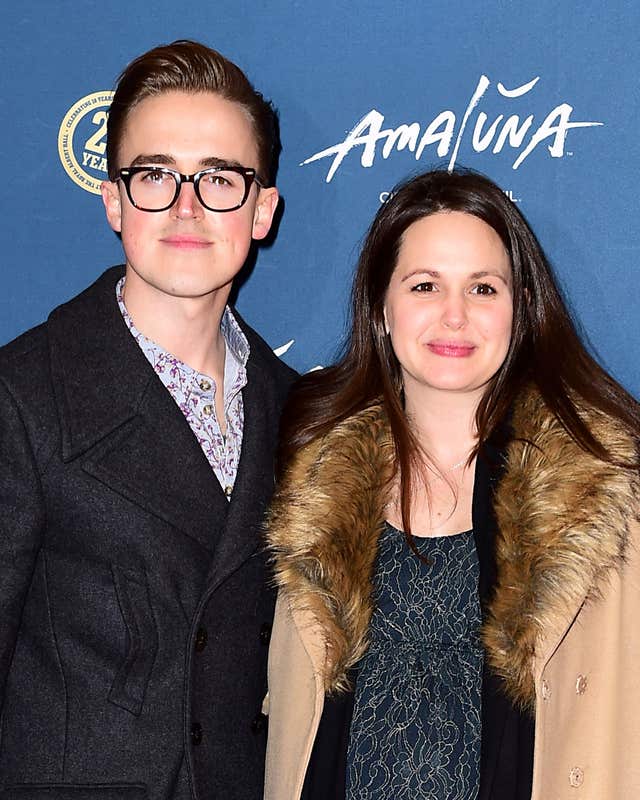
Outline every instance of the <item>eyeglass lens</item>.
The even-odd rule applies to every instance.
[[[209,209],[221,211],[232,209],[241,205],[244,201],[246,190],[246,182],[244,176],[238,172],[227,170],[204,171],[197,181],[201,200]],[[171,204],[177,194],[176,189],[177,179],[173,173],[156,169],[151,169],[134,173],[130,180],[130,192],[135,205],[142,209],[153,210],[163,209]]]

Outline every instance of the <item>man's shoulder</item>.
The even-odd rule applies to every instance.
[[[14,374],[18,375],[27,370],[38,369],[47,357],[47,342],[46,323],[42,323],[23,333],[0,348],[0,378],[6,380]]]
[[[31,434],[34,450],[41,448],[43,442],[48,440],[49,433],[57,429],[55,406],[53,398],[47,329],[45,322],[21,334],[12,341],[0,348],[0,413],[3,425],[3,435],[10,436],[8,432],[9,420],[17,418],[17,414]]]
[[[74,297],[54,308],[45,321],[26,331],[0,348],[0,379],[6,382],[29,383],[45,381],[51,356],[51,338],[58,339],[58,346],[64,347],[65,343],[70,345],[69,336],[80,338],[83,334],[83,325],[94,325],[96,312],[104,305],[111,286],[115,287],[118,277],[122,272],[122,268],[116,267],[107,270],[92,284]]]
[[[53,309],[48,318],[47,325],[55,325],[60,321],[67,324],[81,324],[85,323],[92,328],[102,320],[95,316],[106,313],[110,316],[114,315],[117,310],[117,303],[115,295],[115,288],[118,281],[124,274],[124,266],[116,266],[106,270],[90,285],[66,302]]]

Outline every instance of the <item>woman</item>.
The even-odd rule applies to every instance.
[[[365,242],[353,290],[353,328],[345,355],[335,367],[304,377],[285,412],[279,485],[270,516],[268,534],[280,590],[270,650],[266,800],[402,798],[440,800],[640,797],[640,693],[634,670],[640,661],[640,597],[638,432],[640,415],[637,403],[598,366],[580,342],[537,241],[518,210],[492,181],[473,173],[435,171],[407,181],[378,212]]]

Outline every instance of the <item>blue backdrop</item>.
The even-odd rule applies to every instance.
[[[361,238],[386,192],[402,177],[437,164],[459,164],[482,170],[499,183],[522,208],[551,258],[576,315],[601,361],[632,393],[640,394],[640,328],[638,321],[640,231],[635,180],[640,168],[638,72],[640,6],[630,0],[509,2],[505,0],[321,2],[239,0],[178,6],[168,1],[20,2],[3,11],[4,39],[0,54],[2,215],[5,236],[0,315],[0,344],[44,318],[52,307],[77,293],[108,265],[122,262],[119,242],[105,222],[101,200],[94,191],[103,176],[104,127],[111,89],[122,66],[152,45],[180,38],[198,38],[236,61],[280,110],[283,146],[278,183],[284,199],[284,214],[274,245],[260,250],[255,268],[239,293],[238,308],[276,349],[292,342],[283,357],[301,371],[331,361],[344,330],[349,285]]]

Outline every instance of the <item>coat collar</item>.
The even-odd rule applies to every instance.
[[[480,557],[490,568],[482,594],[489,602],[484,637],[489,662],[506,683],[510,695],[517,703],[530,704],[533,696],[532,655],[542,639],[551,640],[571,620],[584,597],[596,596],[609,569],[614,568],[624,556],[629,521],[634,514],[637,480],[629,472],[603,463],[581,450],[532,389],[517,401],[511,441],[506,450],[504,472],[494,493],[474,498],[474,523],[495,507],[498,529],[494,560]],[[323,631],[327,652],[326,691],[344,688],[347,670],[360,659],[367,647],[367,631],[372,611],[372,576],[391,473],[394,450],[383,408],[375,404],[337,426],[321,440],[313,442],[298,453],[276,494],[269,519],[268,536],[274,556],[278,583],[286,595],[293,610],[311,611]],[[601,415],[591,411],[586,415],[594,433],[622,459],[633,455],[635,443]],[[494,482],[499,451],[493,451],[494,465],[479,465],[476,475]]]
[[[69,461],[75,458],[134,417],[138,412],[146,391],[155,378],[152,368],[126,327],[115,298],[115,285],[125,271],[117,266],[107,271],[92,285],[71,301],[55,309],[50,315],[47,326],[49,341],[53,383],[61,424],[63,461]]]
[[[76,297],[53,311],[47,321],[53,382],[61,422],[63,441],[63,460],[70,461],[140,413],[145,397],[159,388],[159,381],[151,365],[129,331],[118,307],[115,294],[116,284],[124,274],[124,267],[114,267],[104,272],[97,281]],[[272,369],[265,359],[264,345],[234,309],[234,317],[249,342],[251,379],[262,380]]]
[[[540,665],[551,656],[583,603],[600,598],[611,570],[618,568],[626,555],[631,524],[638,517],[639,473],[605,463],[580,448],[535,392],[530,391],[516,404],[513,420],[514,436],[507,453],[507,469],[495,495],[495,511],[499,533],[496,542],[497,583],[484,633],[484,641],[493,670],[502,677],[512,699],[533,709],[535,694],[533,675],[534,660]],[[591,408],[581,411],[592,432],[621,463],[637,459],[637,442],[620,425]]]
[[[372,611],[371,580],[379,536],[383,525],[387,493],[386,486],[392,474],[394,448],[381,407],[376,404],[335,427],[330,433],[301,450],[277,490],[268,519],[268,540],[274,554],[277,579],[294,611],[309,612],[320,624],[326,640],[328,669],[324,677],[326,691],[348,687],[347,672],[364,654],[367,644],[367,632]]]
[[[259,519],[273,484],[273,453],[277,420],[274,416],[277,403],[267,404],[273,392],[273,364],[269,364],[267,347],[234,312],[252,348],[247,366],[248,383],[243,392],[245,419],[242,453],[232,500],[229,504],[188,424],[126,326],[116,302],[115,287],[124,270],[118,266],[107,271],[87,290],[52,313],[47,325],[54,387],[62,438],[62,458],[67,462],[79,459],[83,470],[138,506],[169,523],[214,555],[213,564],[217,581],[258,546]]]

